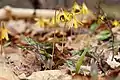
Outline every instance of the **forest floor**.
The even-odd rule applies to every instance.
[[[80,25],[76,24],[78,23],[74,23],[74,18],[65,26],[66,23],[60,23],[56,25],[50,25],[49,22],[42,24],[42,27],[38,27],[35,22],[34,19],[11,19],[3,22],[6,24],[4,26],[1,22],[1,35],[2,37],[0,38],[1,44],[0,48],[1,46],[0,53],[1,51],[0,62],[0,80],[119,80],[120,72],[120,22],[117,20],[109,18],[105,16],[94,15],[93,17],[93,13],[90,17],[90,15],[81,15],[83,16],[75,15],[76,17],[84,24]],[[2,32],[6,27],[8,31],[8,35],[9,36],[3,35],[7,33],[2,34]],[[64,14],[60,18],[60,20],[64,19],[70,20],[64,15],[68,13],[63,12]],[[38,21],[38,22],[41,26],[42,21]],[[73,27],[70,27],[71,24],[73,24]],[[81,21],[81,17],[82,17],[82,21]],[[45,21],[48,19],[44,20]]]

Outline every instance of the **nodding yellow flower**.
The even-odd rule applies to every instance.
[[[59,23],[60,21],[57,16],[56,17],[52,17],[50,21],[51,26],[52,25],[55,25]]]
[[[50,21],[51,24],[54,25],[59,23],[60,21],[58,17],[60,15],[60,11],[58,14],[54,14],[56,15],[52,17]]]
[[[116,26],[120,26],[120,22],[116,20],[115,19],[112,23],[112,25],[116,27]]]
[[[102,20],[106,19],[105,18],[105,16],[98,15],[100,16],[98,17]]]
[[[77,14],[81,13],[80,12],[80,6],[76,3],[78,2],[74,2],[73,6],[72,7],[72,13]]]
[[[73,20],[73,24],[74,28],[78,28],[78,23],[74,18]]]
[[[100,24],[104,22],[105,16],[99,15],[97,21],[98,24]]]
[[[58,22],[57,18],[53,17],[51,19],[51,24],[54,25]]]
[[[69,22],[72,18],[72,14],[64,10],[65,11],[60,12],[62,13],[58,15],[58,18],[60,22]]]
[[[9,40],[8,35],[8,29],[4,26],[6,25],[1,23],[0,30],[0,41],[4,39],[7,40]]]
[[[45,27],[48,23],[49,25],[50,20],[48,19],[42,18],[38,18],[40,19],[35,18],[36,24],[37,25],[41,27]]]
[[[81,14],[88,14],[89,13],[89,9],[87,7],[85,3],[83,3],[82,6],[81,10]]]
[[[83,23],[76,19],[75,15],[73,18],[73,20],[74,28],[78,28],[79,25],[83,25]]]

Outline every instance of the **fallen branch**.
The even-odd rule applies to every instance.
[[[0,20],[5,19],[9,19],[10,17],[23,18],[32,18],[34,15],[35,12],[37,18],[38,17],[46,17],[44,18],[49,17],[47,18],[52,17],[55,15],[55,10],[39,9],[35,9],[37,10],[31,9],[27,9],[23,8],[25,9],[21,8],[13,8],[9,6],[5,6],[4,8],[0,9]],[[58,12],[57,11],[57,13],[58,13]]]

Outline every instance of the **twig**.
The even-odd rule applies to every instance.
[[[55,41],[53,39],[53,44],[52,57],[52,62],[54,58],[54,53],[55,45]],[[56,9],[55,12],[55,17],[54,15],[55,22],[55,26],[56,24]],[[53,37],[55,40],[55,31],[54,29]],[[52,70],[52,65],[51,68]]]
[[[100,70],[105,74],[105,72],[101,64],[101,60],[100,57],[97,53],[98,47],[95,47],[95,52],[94,50],[93,54],[89,54],[88,58],[89,57],[93,57],[92,58],[97,61],[97,64]],[[102,54],[103,50],[99,53],[100,54]],[[97,55],[96,56],[96,54],[97,54]]]
[[[2,47],[3,46],[2,43],[3,41],[1,39],[1,56],[3,52]],[[1,36],[1,35],[0,34],[0,36]]]
[[[64,45],[64,41],[65,37],[63,32],[62,43],[62,52],[63,54]],[[67,23],[68,22],[65,22],[64,27],[65,28]],[[64,28],[63,31],[64,33]]]
[[[114,47],[114,35],[111,28],[112,28],[111,22],[107,19],[109,18],[105,18],[104,21],[107,26],[109,29],[111,33],[112,39],[112,47],[111,45],[112,49],[112,54],[113,52],[112,61],[114,57],[114,50],[115,52]],[[99,0],[98,7],[97,9],[100,10],[98,12],[98,16],[100,14],[104,14],[104,12],[100,5],[100,4],[103,2]]]
[[[0,42],[1,46],[1,55],[3,56],[4,55],[3,50],[3,42],[2,35],[3,37],[2,28],[0,32],[1,44]],[[0,24],[0,28],[1,27],[5,26],[4,22],[1,22]]]
[[[115,52],[114,47],[114,35],[111,28],[112,28],[111,22],[108,20],[104,23],[106,23],[111,33],[112,39],[112,44],[111,42],[112,47],[111,45],[112,49],[112,55],[113,53],[112,58],[112,62],[114,58],[114,50]]]

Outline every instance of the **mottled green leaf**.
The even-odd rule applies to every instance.
[[[111,32],[109,30],[106,30],[102,31],[95,37],[100,40],[104,40],[108,39],[111,35]]]
[[[66,63],[68,67],[69,67],[72,72],[75,71],[75,66],[74,61],[70,60],[67,60]]]
[[[99,23],[98,25],[95,21],[94,23],[90,25],[90,31],[93,32],[99,27]]]
[[[81,54],[82,54],[84,50],[75,50],[71,51],[72,55],[75,56],[73,55],[77,55],[81,56]]]

